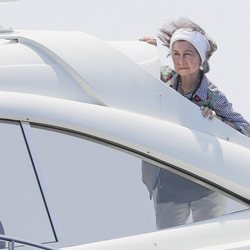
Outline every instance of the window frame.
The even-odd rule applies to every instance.
[[[46,240],[42,242],[39,243],[42,244],[51,244],[56,243],[58,242],[58,238],[50,212],[44,192],[39,176],[37,172],[36,166],[27,140],[25,130],[22,121],[19,120],[7,119],[0,118],[0,123],[2,124],[11,125],[11,124],[16,126],[16,129],[20,130],[20,137],[23,141],[24,146],[23,150],[25,150],[27,154],[31,168],[30,170],[33,171],[34,180],[33,180],[36,185],[37,185],[37,189],[40,195],[41,203],[44,207],[44,212],[47,219],[48,224],[51,229],[51,234],[52,232],[51,238],[55,238],[51,240]]]
[[[187,179],[201,185],[205,187],[219,192],[227,197],[248,207],[250,207],[250,200],[243,197],[234,192],[231,191],[218,184],[207,179],[203,177],[190,172],[182,168],[160,159],[153,156],[149,154],[142,152],[138,149],[124,145],[116,141],[107,139],[103,137],[85,132],[77,131],[79,130],[70,129],[54,125],[44,124],[39,123],[35,122],[29,122],[29,126],[44,128],[45,129],[55,131],[79,137],[97,143],[104,145],[108,147],[116,149],[134,156],[150,163],[160,168],[164,169]]]

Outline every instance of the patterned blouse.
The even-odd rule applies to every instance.
[[[225,123],[228,121],[233,123],[235,129],[239,131],[243,134],[249,137],[250,135],[250,124],[238,113],[233,110],[232,105],[227,99],[224,94],[219,91],[216,86],[211,83],[204,74],[200,85],[194,92],[183,95],[198,106],[206,106],[210,108],[216,112],[217,117],[219,116]],[[209,195],[215,191],[209,189],[182,177],[174,174],[166,170],[161,169],[158,173],[155,185],[158,189],[157,198],[157,202],[167,202],[171,201],[178,202],[190,202],[201,198]],[[179,76],[174,70],[167,66],[163,66],[161,72],[161,80],[171,87],[175,89],[176,91],[181,93],[180,85],[179,80]]]
[[[234,111],[231,104],[223,93],[219,91],[215,85],[211,83],[209,79],[204,75],[203,76],[200,86],[195,93],[188,93],[184,96],[189,99],[194,103],[199,106],[206,106],[215,111],[217,116],[225,123],[229,122],[233,123],[235,129],[247,136],[250,137],[250,126],[249,122],[244,119],[242,115]],[[180,92],[179,75],[172,69],[168,66],[162,66],[161,71],[161,80],[163,81],[178,92]]]

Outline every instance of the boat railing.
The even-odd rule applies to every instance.
[[[4,235],[0,234],[0,241],[7,243],[4,247],[1,247],[1,249],[3,249],[14,250],[16,246],[16,243],[31,247],[39,249],[48,250],[55,250],[58,248],[54,248],[50,247],[40,244],[35,243],[25,240],[13,237],[11,237]],[[17,246],[20,247],[20,245]]]

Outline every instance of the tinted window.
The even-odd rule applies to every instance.
[[[42,194],[32,163],[22,131],[19,123],[9,122],[2,122],[0,124],[0,147],[1,161],[0,168],[1,172],[0,191],[1,202],[0,205],[0,219],[1,223],[0,228],[0,233],[8,235],[8,236],[17,237],[40,243],[55,241],[55,238]]]
[[[142,164],[146,163],[149,168],[158,169],[151,160],[149,164],[147,159],[142,159],[127,152],[122,151],[110,145],[99,142],[80,135],[54,129],[48,129],[36,126],[31,126],[32,142],[30,146],[38,152],[39,164],[42,164],[43,172],[58,219],[63,228],[64,240],[69,245],[103,240],[149,232],[156,230],[155,213],[153,200],[149,200],[149,193],[146,187],[142,182]],[[230,212],[235,210],[231,205],[227,205],[226,213]],[[240,206],[236,210],[245,208]],[[178,196],[178,193],[173,193],[174,196]]]

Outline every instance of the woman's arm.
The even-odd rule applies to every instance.
[[[145,36],[141,38],[140,37],[139,41],[143,41],[153,45],[156,46],[157,46],[157,42],[155,38],[150,36]]]
[[[242,115],[239,113],[234,111],[233,106],[232,108],[232,103],[229,102],[224,94],[219,91],[216,91],[216,97],[211,99],[213,100],[211,102],[213,110],[217,113],[215,114],[220,117],[223,122],[234,128],[243,134],[249,137],[250,137],[250,123],[244,119]]]

